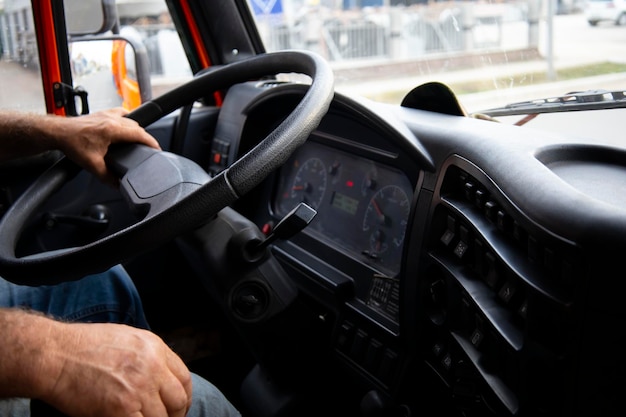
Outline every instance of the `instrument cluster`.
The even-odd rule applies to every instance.
[[[410,214],[413,188],[407,176],[399,170],[368,158],[345,152],[317,142],[309,141],[296,151],[280,171],[277,191],[273,203],[273,211],[281,218],[301,202],[306,203],[317,211],[317,215],[304,231],[376,270],[383,276],[393,278],[400,272],[403,246]]]

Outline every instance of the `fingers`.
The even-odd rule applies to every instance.
[[[192,399],[192,381],[190,372],[179,356],[167,348],[166,357],[166,363],[174,378],[170,381],[164,384],[161,390],[161,398],[171,416],[184,416],[190,408]]]
[[[159,393],[160,397],[158,402],[161,404],[169,417],[184,417],[191,406],[191,394],[188,395],[185,389],[178,380],[172,378],[171,380],[163,384]]]
[[[115,109],[111,109],[110,114],[117,118],[116,119],[122,129],[111,137],[111,143],[122,142],[137,142],[152,147],[156,149],[160,149],[160,146],[157,140],[140,126],[135,120],[121,116],[127,115],[128,113],[124,108],[117,108]]]
[[[156,394],[148,398],[147,402],[143,403],[142,408],[138,414],[138,416],[143,417],[174,417],[167,409],[165,404],[161,400],[159,397],[159,393],[154,393]],[[176,417],[184,416],[184,414],[180,415],[176,415]]]
[[[124,116],[130,113],[124,108],[122,107],[116,107],[103,111],[109,113],[115,116]]]
[[[73,119],[68,121],[75,130],[73,134],[69,134],[64,138],[63,150],[67,155],[81,166],[96,175],[100,180],[115,187],[119,184],[118,179],[108,170],[104,158],[111,144],[120,143],[139,143],[160,150],[160,146],[157,140],[144,129],[134,120],[122,116],[129,114],[124,108],[114,108]]]
[[[166,355],[167,365],[173,374],[181,384],[185,391],[188,397],[191,398],[192,390],[192,380],[190,371],[179,356],[167,347],[167,351]]]

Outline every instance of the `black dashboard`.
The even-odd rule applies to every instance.
[[[610,278],[619,263],[619,248],[626,247],[626,215],[610,190],[625,182],[626,152],[607,145],[586,145],[584,141],[487,121],[357,101],[338,95],[319,128],[282,168],[236,207],[261,228],[272,226],[301,201],[318,211],[314,220],[301,234],[275,244],[272,250],[298,288],[318,305],[332,325],[327,341],[338,361],[377,391],[408,407],[433,403],[442,415],[472,411],[467,415],[602,415],[616,410],[617,404],[604,389],[611,384],[624,387],[616,373],[605,373],[610,366],[626,367],[621,344],[625,338],[614,331],[625,317],[617,294],[606,289],[623,289],[623,283]],[[300,89],[290,85],[267,87],[254,82],[234,87],[234,100],[225,102],[230,129],[217,131],[213,151],[231,160],[250,147],[240,137],[252,140],[282,120]],[[603,357],[606,348],[620,355],[613,361]],[[584,167],[585,179],[573,173],[578,165]],[[608,282],[604,291],[598,280]]]

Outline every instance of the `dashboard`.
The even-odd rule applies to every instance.
[[[439,408],[444,416],[471,410],[478,415],[570,415],[592,411],[600,403],[613,407],[589,375],[599,377],[610,363],[598,364],[604,343],[596,344],[623,320],[618,292],[602,290],[597,277],[608,278],[619,263],[618,251],[625,246],[626,224],[622,198],[610,192],[623,184],[626,152],[609,143],[594,144],[546,132],[458,116],[356,101],[337,94],[330,109],[315,133],[253,194],[244,198],[237,209],[259,226],[275,224],[302,201],[318,212],[307,228],[287,241],[275,242],[273,253],[302,293],[316,306],[331,328],[321,336],[339,363],[352,371],[355,378],[398,402],[419,408],[428,403]],[[237,138],[261,136],[284,118],[299,90],[291,87],[267,89],[251,83],[236,87],[236,100],[224,102],[231,118],[227,126],[238,126],[235,132],[217,132],[218,145],[229,144],[230,160],[250,148]],[[608,342],[614,347],[624,342],[617,334]],[[622,286],[610,278],[611,286]]]

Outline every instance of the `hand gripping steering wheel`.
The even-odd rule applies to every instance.
[[[20,257],[16,257],[16,247],[27,221],[42,204],[77,172],[76,165],[64,157],[37,179],[10,208],[0,222],[0,276],[14,283],[28,285],[52,284],[64,281],[76,280],[86,275],[103,271],[140,253],[157,247],[208,222],[223,208],[229,205],[256,186],[274,170],[286,162],[289,157],[308,137],[318,125],[328,109],[333,96],[333,75],[328,65],[320,56],[307,52],[288,51],[260,55],[212,70],[165,94],[144,104],[127,116],[145,127],[175,110],[211,93],[238,83],[280,73],[296,72],[311,76],[312,83],[298,105],[279,126],[247,153],[219,174],[212,178],[197,164],[178,155],[135,144],[114,145],[109,151],[106,158],[110,168],[120,177],[120,189],[131,209],[143,215],[136,223],[86,245]]]

